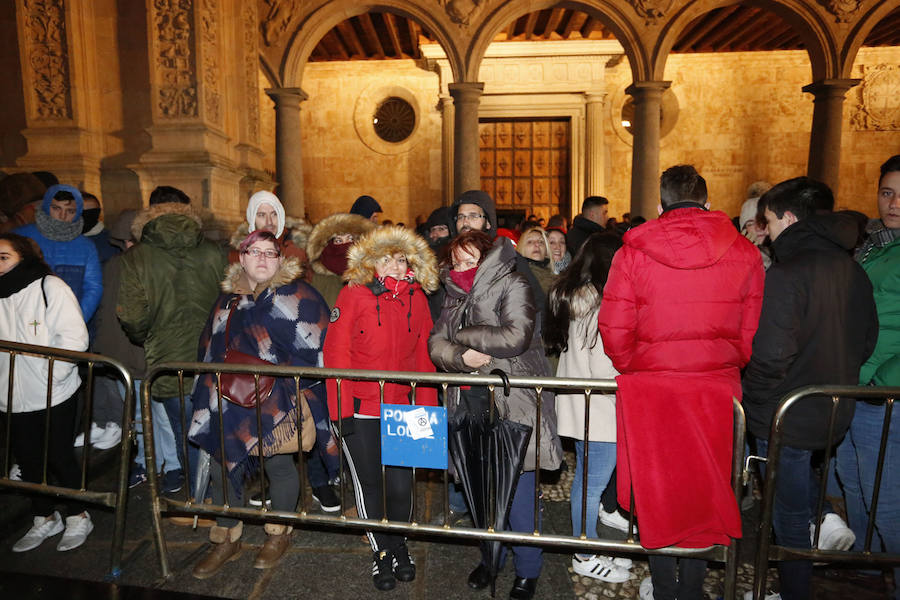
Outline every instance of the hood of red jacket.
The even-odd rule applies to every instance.
[[[625,244],[648,255],[654,260],[667,266],[678,269],[698,269],[707,267],[718,262],[735,241],[739,234],[725,213],[718,211],[708,211],[701,208],[688,207],[675,209],[663,213],[657,220],[648,222],[628,231],[624,237]]]

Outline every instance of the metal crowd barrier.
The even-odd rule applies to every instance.
[[[133,416],[134,410],[133,379],[131,373],[117,360],[101,355],[0,340],[0,352],[10,355],[7,397],[7,417],[5,435],[3,471],[0,475],[0,487],[70,499],[114,509],[114,527],[110,555],[110,564],[107,579],[118,579],[121,573],[121,563],[124,541],[130,453],[134,437]],[[86,366],[86,375],[82,383],[85,400],[83,407],[82,430],[84,434],[84,449],[82,453],[80,488],[74,489],[51,485],[48,481],[48,435],[44,434],[43,455],[43,471],[41,483],[9,480],[11,461],[10,447],[11,421],[8,417],[14,411],[16,399],[13,397],[15,366],[17,356],[30,356],[48,359],[49,363],[47,386],[45,432],[49,432],[54,363],[59,360]],[[87,489],[88,478],[87,474],[91,444],[90,437],[95,369],[99,364],[108,367],[119,377],[125,386],[125,395],[121,428],[122,434],[115,492],[92,491]]]
[[[848,386],[808,386],[791,392],[783,398],[774,415],[768,442],[767,457],[749,457],[766,463],[762,510],[759,526],[753,590],[753,600],[762,600],[765,593],[768,561],[808,559],[820,562],[835,562],[873,566],[900,566],[900,554],[873,553],[871,549],[881,481],[894,401],[900,394],[900,387]],[[818,550],[819,530],[823,515],[829,469],[836,444],[835,427],[839,401],[863,401],[875,399],[885,401],[885,415],[882,428],[870,514],[867,524],[863,552]],[[824,467],[817,500],[812,549],[780,546],[770,542],[774,510],[775,487],[786,422],[790,422],[789,412],[792,407],[810,396],[821,396],[830,397],[831,403],[829,426],[824,453]]]
[[[559,547],[585,553],[615,553],[648,554],[699,558],[726,563],[725,599],[730,600],[735,596],[737,565],[736,544],[695,549],[673,547],[649,550],[636,543],[631,532],[625,541],[609,539],[587,539],[585,535],[573,536],[544,534],[537,531],[525,533],[466,527],[452,527],[445,521],[443,525],[420,524],[414,493],[411,522],[355,518],[344,515],[344,505],[335,516],[310,513],[303,492],[306,486],[301,455],[301,483],[300,507],[297,512],[277,511],[266,508],[264,490],[261,508],[248,508],[204,503],[202,498],[193,498],[187,485],[181,499],[166,498],[159,493],[155,473],[149,469],[154,534],[163,576],[171,576],[166,545],[161,525],[161,513],[168,512],[207,517],[223,516],[260,522],[295,525],[325,525],[341,529],[367,529],[416,536],[446,537]],[[585,393],[586,401],[585,431],[589,429],[589,402],[592,393],[610,393],[618,389],[614,380],[569,379],[490,375],[372,371],[272,366],[263,368],[257,366],[217,363],[166,363],[152,368],[144,380],[141,391],[143,428],[147,464],[155,464],[152,415],[149,404],[154,381],[164,374],[178,377],[182,409],[182,428],[186,438],[177,442],[185,444],[190,417],[184,414],[185,378],[204,373],[212,373],[218,378],[223,373],[249,374],[258,377],[262,375],[293,378],[298,396],[301,388],[300,379],[324,381],[331,378],[337,381],[339,391],[341,379],[379,382],[383,401],[384,384],[388,382],[411,384],[413,404],[419,386],[434,386],[446,392],[449,386],[485,386],[492,398],[505,387],[533,389],[537,400],[537,421],[535,426],[536,464],[540,463],[540,422],[542,391]],[[734,445],[732,482],[736,498],[740,500],[745,427],[744,414],[739,402],[734,402]],[[448,474],[443,470],[443,514],[448,515]],[[342,461],[339,498],[343,504],[346,481]],[[265,470],[265,460],[257,443],[262,474]],[[540,494],[539,478],[535,478],[535,498]],[[536,501],[534,519],[538,520],[538,505]],[[220,394],[217,400],[220,406],[225,401]],[[343,401],[338,390],[338,408]]]

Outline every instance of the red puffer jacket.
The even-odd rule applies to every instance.
[[[724,212],[707,212],[699,207],[676,208],[626,234],[623,247],[614,257],[598,318],[604,349],[622,375],[617,378],[617,452],[619,504],[628,507],[632,488],[641,532],[641,543],[648,549],[667,546],[702,547],[717,543],[724,544],[741,535],[740,515],[730,485],[732,446],[732,397],[740,399],[740,369],[748,362],[761,308],[764,278],[760,253],[737,232]]]

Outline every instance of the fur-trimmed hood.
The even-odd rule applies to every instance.
[[[360,216],[346,213],[337,213],[323,219],[313,228],[306,245],[306,251],[312,267],[315,272],[321,274],[330,274],[331,272],[321,263],[320,258],[322,253],[329,241],[334,235],[348,233],[353,235],[355,239],[359,239],[362,235],[377,227],[373,222]]]
[[[311,225],[301,218],[285,217],[285,230],[290,232],[290,241],[298,248],[305,249],[307,245],[310,235],[313,229]],[[249,223],[245,221],[240,223],[230,238],[230,246],[235,249],[239,249],[240,245],[249,233]]]
[[[198,224],[198,229],[202,231],[203,223],[200,215],[191,205],[175,202],[167,202],[153,205],[141,211],[136,215],[132,224],[131,231],[133,238],[138,241],[141,241],[143,233],[144,227],[153,220],[164,215],[180,215],[188,217]]]
[[[228,266],[225,272],[225,276],[220,286],[224,293],[250,294],[255,292],[246,276],[242,266],[239,262]],[[266,287],[274,290],[299,278],[303,271],[298,259],[293,256],[285,259],[273,277],[269,281]]]
[[[348,252],[348,266],[343,277],[351,285],[366,285],[375,279],[375,260],[385,256],[390,256],[399,252],[406,256],[409,268],[413,271],[415,279],[427,293],[434,292],[438,287],[439,283],[437,262],[434,254],[425,240],[408,228],[399,226],[383,226],[371,231],[355,242]]]

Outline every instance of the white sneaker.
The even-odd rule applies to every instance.
[[[121,427],[117,424],[113,422],[109,422],[102,430],[102,434],[95,440],[92,434],[92,444],[95,448],[103,450],[112,448],[118,444],[121,440],[122,434]]]
[[[770,593],[766,592],[763,596],[763,600],[781,600],[781,596],[780,593]],[[743,600],[753,600],[753,594],[752,590],[744,593]]]
[[[21,470],[19,464],[13,464],[10,469],[8,478],[13,481],[22,481],[21,476]]]
[[[66,524],[64,534],[57,546],[57,551],[66,551],[74,549],[83,544],[93,529],[93,526],[89,514],[85,512],[74,516],[70,516],[66,518]]]
[[[854,532],[849,528],[844,520],[838,515],[834,513],[826,513],[823,519],[820,529],[819,544],[818,548],[821,550],[832,550],[845,551],[851,549],[856,539]],[[811,544],[814,545],[815,526],[811,524],[810,528]]]
[[[608,513],[601,509],[600,512],[600,522],[605,525],[622,531],[628,534],[629,528],[629,523],[628,519],[624,518],[618,510]],[[637,524],[635,524],[634,531],[636,534],[638,530]]]
[[[90,440],[92,444],[95,444],[100,437],[105,433],[105,429],[101,427],[97,424],[92,422],[90,433]],[[84,432],[82,431],[75,437],[74,447],[84,447]]]
[[[641,582],[639,588],[639,596],[640,600],[654,600],[652,582],[650,577],[645,577]]]
[[[65,528],[60,514],[56,510],[50,517],[34,516],[33,525],[25,535],[16,542],[12,549],[13,552],[23,552],[31,550],[37,547],[46,539],[62,532]]]
[[[633,576],[627,569],[616,565],[610,557],[599,555],[594,555],[589,558],[583,559],[574,554],[572,561],[572,567],[575,573],[603,581],[614,583],[621,583],[629,580]]]

